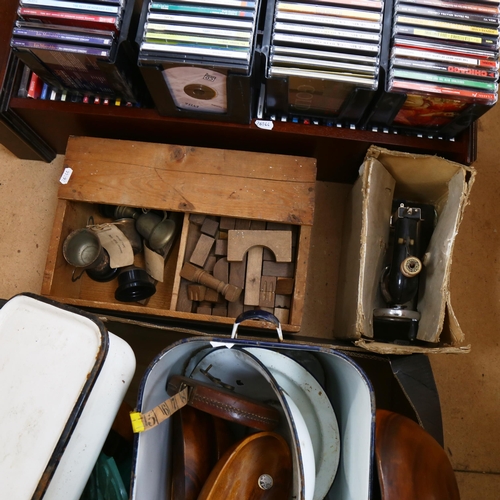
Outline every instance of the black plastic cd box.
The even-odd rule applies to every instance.
[[[258,40],[259,34],[258,25],[260,18],[260,4],[257,11],[256,28],[254,34],[253,47],[248,74],[235,66],[233,70],[230,64],[219,67],[213,64],[204,64],[202,56],[198,65],[191,58],[184,59],[181,55],[174,57],[158,57],[150,56],[146,58],[139,55],[138,65],[156,109],[160,115],[172,117],[249,124],[255,115],[256,101],[256,92],[259,80],[261,59]],[[198,67],[214,71],[222,71],[226,74],[227,109],[226,113],[213,113],[206,111],[199,111],[188,109],[182,109],[177,106],[171,94],[163,74],[164,70],[169,67],[183,65],[194,67]],[[136,43],[140,47],[142,42],[150,1],[145,0],[142,7],[136,39]]]
[[[117,37],[112,45],[109,58],[97,58],[95,61],[110,87],[114,90],[116,96],[134,104],[147,104],[149,97],[136,64],[136,50],[133,43],[129,38],[129,31],[134,8],[134,0],[128,0],[123,10],[121,26]],[[93,93],[77,87],[69,88],[32,52],[28,49],[12,48],[16,56],[46,83],[60,90],[75,91],[85,95]],[[64,30],[64,26],[60,25],[61,30]]]
[[[376,95],[376,90],[353,86],[352,90],[345,99],[336,114],[316,113],[306,110],[302,111],[291,107],[289,100],[289,77],[268,77],[268,69],[270,65],[273,27],[275,18],[276,0],[268,0],[262,44],[262,94],[260,98],[260,111],[258,118],[274,119],[297,122],[307,120],[314,121],[322,125],[359,128],[371,103]]]
[[[408,94],[403,92],[388,91],[393,20],[394,0],[385,0],[385,8],[382,32],[382,41],[379,80],[379,90],[361,126],[363,129],[391,133],[400,133],[406,135],[445,139],[452,139],[472,125],[476,120],[493,107],[493,104],[476,103],[472,102],[452,120],[446,124],[439,127],[427,127],[405,126],[393,122],[406,101]]]

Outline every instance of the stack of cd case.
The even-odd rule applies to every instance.
[[[453,138],[496,104],[498,94],[499,1],[465,2],[442,0],[395,0],[392,7],[393,13],[387,24],[387,38],[384,43],[383,73],[385,77],[385,91],[380,97],[368,119],[367,126],[376,129],[381,127],[403,132],[434,137]]]
[[[171,1],[149,1],[144,2],[137,38],[139,49],[138,63],[159,114],[170,116],[179,116],[244,123],[249,123],[253,115],[254,83],[258,65],[256,50],[257,27],[260,4],[259,0],[175,0]]]
[[[298,121],[311,119],[318,123],[335,124],[339,126],[356,126],[364,115],[377,90],[381,44],[381,36],[384,4],[383,0],[275,0],[268,3],[262,53],[265,57],[265,79],[259,107],[259,114],[276,119]]]
[[[133,103],[141,101],[140,74],[137,68],[131,44],[126,43],[133,9],[133,0],[80,0],[76,1],[56,0],[20,0],[18,18],[12,31],[11,46],[18,57],[34,72],[51,86],[62,91],[75,91],[86,95],[90,94],[106,98],[120,98]]]

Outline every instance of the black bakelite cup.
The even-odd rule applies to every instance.
[[[153,295],[156,291],[156,287],[145,270],[135,266],[127,266],[129,267],[122,268],[118,277],[118,281],[119,285],[115,292],[115,299],[122,302],[133,302],[143,300]]]
[[[111,268],[110,265],[109,255],[106,250],[103,249],[104,259],[98,267],[94,268],[90,268],[86,269],[86,274],[93,280],[99,282],[107,282],[113,280],[118,274],[120,270],[119,268]]]

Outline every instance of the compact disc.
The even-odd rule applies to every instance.
[[[163,75],[170,91],[172,97],[177,107],[184,110],[189,110],[216,113],[227,113],[227,100],[226,75],[206,68],[177,66],[163,70]]]

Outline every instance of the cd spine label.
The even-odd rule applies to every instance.
[[[416,71],[407,70],[396,68],[391,71],[391,76],[395,78],[409,79],[442,84],[447,85],[453,85],[480,89],[482,90],[496,92],[497,88],[496,84],[492,82],[481,81],[450,77],[437,74],[434,74]]]
[[[464,89],[437,86],[424,83],[409,81],[402,81],[394,79],[389,82],[389,88],[401,91],[408,91],[408,90],[433,94],[446,95],[450,97],[465,98],[478,101],[484,101],[491,105],[497,101],[497,95],[493,93],[488,93]]]
[[[407,57],[417,59],[426,59],[459,65],[476,66],[495,69],[498,69],[498,63],[494,61],[459,56],[450,54],[428,51],[407,49],[400,47],[394,47],[392,53],[394,57],[400,56],[401,57]]]

